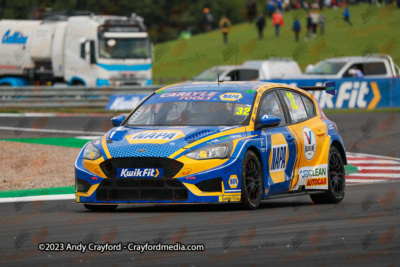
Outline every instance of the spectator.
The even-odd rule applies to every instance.
[[[268,16],[270,18],[272,18],[272,16],[275,10],[275,4],[274,0],[269,0],[267,4]]]
[[[232,25],[230,21],[226,16],[222,16],[222,17],[219,23],[219,26],[221,30],[221,32],[223,36],[223,39],[225,46],[228,42],[228,35],[230,32]]]
[[[210,12],[210,9],[207,7],[206,6],[203,10],[204,14],[204,28],[206,32],[213,30],[213,16]]]
[[[318,25],[319,21],[319,14],[316,5],[313,5],[313,9],[311,13],[310,12],[311,24],[311,28],[312,38],[315,38]]]
[[[256,27],[257,25],[259,35],[259,39],[262,40],[263,38],[263,32],[264,28],[266,25],[264,15],[263,13],[259,13],[259,15],[256,22]]]
[[[311,17],[309,12],[306,17],[307,25],[307,30],[305,40],[307,41],[311,38],[312,26],[312,22]]]
[[[275,28],[275,36],[278,37],[279,37],[280,26],[284,27],[284,22],[282,14],[277,10],[273,13],[272,18],[272,23],[274,24]]]
[[[248,0],[247,5],[246,3],[247,13],[249,23],[252,23],[256,15],[257,10],[257,6],[254,0]]]
[[[299,34],[301,30],[301,26],[300,22],[298,18],[295,18],[292,28],[292,30],[293,30],[295,34],[295,38],[296,42],[299,42]]]
[[[326,16],[324,14],[320,14],[319,18],[320,34],[323,35],[324,35],[324,30],[325,26]]]
[[[343,15],[344,17],[344,21],[346,21],[351,27],[352,25],[352,24],[350,20],[350,12],[347,6],[348,5],[344,5],[344,11]]]

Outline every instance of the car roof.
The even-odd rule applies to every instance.
[[[245,81],[241,82],[200,82],[184,83],[176,84],[164,87],[155,92],[189,92],[210,91],[231,92],[246,92],[247,90],[251,90],[258,91],[262,93],[267,90],[276,88],[291,89],[295,90],[309,97],[313,98],[313,95],[309,92],[297,87],[291,85],[280,83],[265,82],[255,81]]]
[[[165,87],[158,90],[159,91],[171,92],[175,92],[180,91],[178,92],[201,91],[213,91],[217,90],[223,92],[245,92],[248,90],[257,90],[261,86],[271,84],[269,85],[273,85],[274,83],[253,81],[251,82],[218,82],[220,83],[214,82],[199,82],[187,83],[177,84]]]
[[[370,62],[385,61],[385,58],[379,57],[371,57],[365,56],[367,57],[357,56],[353,56],[349,57],[345,57],[329,58],[322,61],[329,62]]]

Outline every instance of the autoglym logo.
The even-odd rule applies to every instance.
[[[304,152],[305,156],[307,160],[311,160],[313,157],[315,153],[316,149],[316,139],[314,134],[312,130],[307,127],[303,127],[303,134]]]
[[[224,101],[234,101],[238,100],[242,98],[242,94],[240,93],[225,93],[221,95],[220,94],[220,99]]]
[[[161,144],[166,143],[179,138],[184,137],[184,135],[182,131],[176,130],[150,130],[152,131],[147,131],[141,132],[126,136],[127,139],[130,144],[139,143],[156,143]]]
[[[287,159],[288,154],[287,152],[288,148],[286,144],[282,145],[276,145],[272,146],[271,150],[270,173],[276,172],[283,171],[286,169]]]

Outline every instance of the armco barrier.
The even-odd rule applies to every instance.
[[[66,87],[47,87],[43,86],[23,87],[0,87],[0,108],[25,108],[38,107],[42,108],[73,107],[94,107],[113,109],[110,98],[121,102],[120,105],[129,107],[127,102],[137,103],[144,97],[164,86],[141,87],[130,86],[118,87],[80,87],[76,86]],[[297,86],[309,86],[322,85],[326,82],[336,82],[337,95],[332,96],[320,91],[315,91],[314,95],[323,109],[342,109],[346,108],[365,109],[371,109],[385,107],[400,107],[400,78],[367,78],[363,79],[347,78],[341,79],[299,79],[273,80],[273,82],[289,84]]]
[[[365,78],[361,79],[353,78],[344,78],[342,79],[299,79],[273,80],[273,82],[289,84],[296,86],[319,86],[323,85],[327,82],[335,82],[337,91],[335,96],[329,95],[322,91],[313,91],[314,95],[320,104],[321,108],[328,109],[342,109],[347,108],[354,109],[370,109],[386,107],[400,107],[400,78]]]
[[[69,107],[92,107],[105,108],[109,102],[111,95],[147,95],[164,86],[138,87],[133,86],[115,87],[83,87],[79,86],[63,87],[34,86],[30,87],[2,87],[0,89],[0,108],[46,108]]]

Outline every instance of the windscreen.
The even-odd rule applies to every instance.
[[[150,44],[148,38],[110,38],[100,37],[99,40],[99,54],[100,58],[125,59],[145,59],[150,58]]]
[[[125,126],[221,126],[248,125],[250,118],[255,93],[238,93],[202,91],[204,92],[167,92],[159,94],[155,94],[145,101],[131,116],[128,120]]]
[[[323,62],[319,62],[312,70],[307,72],[306,74],[318,74],[322,75],[327,74],[337,74],[343,67],[346,63],[347,62],[335,62],[321,61]]]

